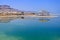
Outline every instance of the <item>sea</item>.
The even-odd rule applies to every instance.
[[[24,19],[16,18],[12,20],[10,17],[8,21],[6,18],[1,20],[0,21],[0,40],[60,40],[60,17],[56,17],[54,18],[45,18],[47,19],[43,18],[44,19],[40,18],[28,18]],[[1,18],[0,17],[0,19],[1,19]]]

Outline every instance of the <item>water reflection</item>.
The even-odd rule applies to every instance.
[[[35,18],[30,18],[26,17],[28,18],[24,17],[14,17],[16,18],[12,17],[0,17],[0,23],[7,23],[13,20],[20,19],[37,19]],[[51,19],[47,18],[38,18],[38,21],[43,22],[47,22]]]
[[[47,18],[40,18],[40,20],[39,18],[40,22],[47,22],[51,19]]]
[[[0,23],[7,23],[14,19],[14,18],[2,17],[4,18],[0,18]]]

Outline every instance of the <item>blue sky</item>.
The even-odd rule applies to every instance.
[[[55,13],[60,13],[60,0],[0,0],[0,5],[9,5],[14,8],[21,10],[28,11],[36,11],[45,10]]]

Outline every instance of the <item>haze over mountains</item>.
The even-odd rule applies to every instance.
[[[49,16],[50,15],[49,12],[48,12],[44,10],[43,10],[40,12],[38,13],[40,14],[33,12],[26,11],[28,12],[24,11],[23,11],[13,8],[12,8],[8,5],[0,5],[0,13],[21,13],[22,14],[23,13],[27,15],[28,13],[28,15],[32,14],[36,14],[40,16]]]
[[[9,5],[0,5],[0,13],[3,12],[21,12],[17,9],[11,8]]]

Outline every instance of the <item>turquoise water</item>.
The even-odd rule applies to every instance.
[[[56,18],[49,19],[49,21],[45,22],[41,22],[40,20],[36,19],[16,19],[12,20],[9,22],[6,23],[2,22],[4,23],[0,22],[0,40],[60,40],[60,17]]]

